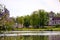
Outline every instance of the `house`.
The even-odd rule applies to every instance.
[[[0,26],[4,25],[7,20],[9,21],[9,15],[10,17],[9,11],[6,7],[0,4]]]
[[[56,15],[51,11],[49,14],[49,24],[47,25],[60,25],[60,17],[56,17]]]
[[[0,18],[4,17],[4,18],[8,19],[10,15],[9,12],[9,11],[4,5],[4,8],[1,4],[0,11]]]

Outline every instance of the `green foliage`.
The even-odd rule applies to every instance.
[[[5,22],[6,30],[13,30],[13,27],[15,23],[13,19],[9,20]]]
[[[38,28],[42,26],[42,29],[44,25],[47,25],[48,19],[47,13],[48,15],[48,13],[43,10],[37,10],[39,11],[34,11],[29,17],[29,15],[22,17],[24,16],[20,17],[17,17],[16,19],[17,23],[23,24],[25,27],[33,26],[33,28]]]
[[[56,28],[60,27],[60,25],[55,25]]]
[[[39,10],[38,12],[40,20],[39,23],[40,21],[39,25],[40,23],[40,27],[44,28],[44,24],[45,26],[48,20],[47,12],[46,12],[43,10]]]
[[[28,15],[24,17],[24,26],[28,28],[30,24],[30,16]]]
[[[48,13],[43,10],[37,10],[39,11],[34,11],[32,15],[31,14],[30,24],[35,28],[39,28],[39,25],[42,29],[44,26],[45,25],[47,25],[48,19],[47,13],[48,15]]]
[[[16,20],[17,23],[22,24],[24,23],[24,17],[22,15],[21,17],[17,17]]]
[[[34,28],[38,28],[36,27],[39,26],[39,17],[37,13],[39,12],[36,11],[35,10],[31,16],[30,23]]]

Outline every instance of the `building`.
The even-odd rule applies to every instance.
[[[53,13],[52,10],[49,14],[49,24],[47,25],[60,25],[60,17],[56,17],[55,13]]]
[[[10,17],[8,16],[10,16],[9,11],[5,6],[5,5],[0,4],[0,26],[3,26],[7,20],[8,22],[9,20]]]
[[[4,6],[0,4],[0,18],[1,20],[3,16],[5,18],[8,19],[10,15],[9,13],[9,10]]]

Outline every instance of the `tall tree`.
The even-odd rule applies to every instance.
[[[39,22],[41,23],[39,23],[41,28],[43,28],[48,19],[47,12],[46,12],[43,10],[39,10],[38,12],[40,20]]]
[[[30,23],[34,28],[37,28],[39,24],[39,18],[37,10],[36,12],[35,10],[31,16]]]
[[[30,16],[28,15],[24,17],[24,26],[28,28],[30,25]]]

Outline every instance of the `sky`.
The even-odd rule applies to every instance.
[[[10,17],[12,17],[23,16],[32,14],[32,12],[40,9],[44,9],[46,11],[50,12],[51,11],[56,12],[54,13],[60,12],[60,5],[58,4],[60,4],[59,0],[0,0],[0,4],[4,4],[6,7],[10,12]]]

